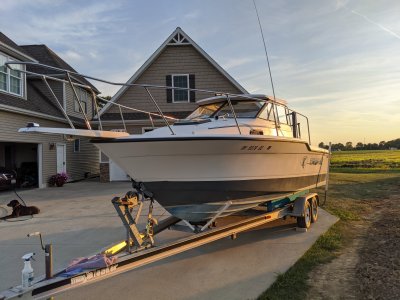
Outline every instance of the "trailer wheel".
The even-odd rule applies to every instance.
[[[311,205],[309,201],[305,201],[304,206],[304,216],[300,217],[297,217],[297,226],[301,228],[309,228],[311,224],[311,220],[312,210]]]
[[[316,198],[317,197],[313,197],[311,200],[311,208],[312,212],[311,217],[311,222],[314,223],[317,221],[318,217],[318,202]]]

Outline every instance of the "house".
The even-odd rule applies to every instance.
[[[180,28],[178,27],[134,74],[126,83],[131,84],[146,84],[190,88],[203,89],[240,94],[248,92]],[[124,124],[121,120],[121,113],[118,107],[111,104],[106,104],[99,113],[104,129],[125,130],[132,134],[140,134],[148,130],[152,130],[152,122],[157,126],[165,126],[161,118],[150,120],[147,114],[122,109]],[[196,101],[214,95],[201,92],[190,92],[183,90],[148,89],[165,115],[180,118],[184,118],[197,107]],[[146,111],[157,112],[156,108],[144,87],[134,86],[124,86],[112,97],[111,102]],[[102,153],[100,163],[101,181],[128,180],[127,175],[116,165]]]
[[[79,180],[91,174],[99,174],[98,160],[99,152],[87,139],[70,140],[58,135],[50,135],[18,133],[18,129],[26,126],[28,122],[38,123],[43,127],[70,127],[59,105],[62,106],[76,128],[84,128],[85,124],[78,102],[74,96],[73,90],[67,81],[65,73],[29,65],[13,65],[13,70],[5,67],[4,62],[11,61],[36,62],[71,71],[76,71],[46,45],[18,45],[1,32],[0,35],[0,165],[17,171],[20,183],[28,182],[40,187],[45,187],[50,176],[62,172],[67,172],[71,180]],[[88,118],[93,118],[94,112],[94,103],[91,90],[100,93],[91,83],[79,76],[70,76]],[[50,74],[63,82],[48,79],[46,83],[41,76],[36,75],[33,73]],[[23,70],[31,72],[29,75],[17,70]]]

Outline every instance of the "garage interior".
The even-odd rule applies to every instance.
[[[24,187],[29,188],[38,187],[38,144],[30,143],[2,142],[0,142],[0,166],[4,167],[8,169],[13,170],[17,172],[17,187]]]

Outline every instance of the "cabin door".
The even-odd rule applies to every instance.
[[[57,173],[61,173],[66,172],[66,145],[64,144],[57,144]]]

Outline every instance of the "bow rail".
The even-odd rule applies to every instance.
[[[205,89],[177,87],[151,84],[127,83],[114,82],[68,70],[36,62],[10,61],[5,63],[6,68],[13,70],[12,65],[21,65],[26,68],[16,70],[20,72],[33,77],[37,76],[43,80],[53,99],[57,101],[57,106],[64,116],[72,129],[75,128],[65,109],[60,103],[62,103],[57,97],[49,84],[48,85],[47,79],[65,83],[70,85],[73,91],[73,95],[79,106],[88,130],[92,130],[89,118],[84,111],[82,102],[77,93],[75,87],[80,87],[88,90],[91,94],[93,99],[96,115],[100,130],[102,130],[103,126],[101,118],[102,110],[109,105],[114,105],[118,107],[123,125],[126,132],[126,124],[122,109],[128,110],[140,113],[146,114],[151,122],[153,128],[155,128],[153,117],[161,118],[170,131],[172,135],[176,135],[168,121],[178,121],[179,119],[164,114],[162,111],[150,89],[179,90],[183,90],[208,94],[213,95],[222,95],[226,97],[232,112],[239,134],[241,134],[240,128],[235,111],[230,99],[233,97],[237,97],[249,100],[253,100],[269,102],[273,105],[273,111],[275,127],[277,135],[279,136],[280,124],[278,116],[277,106],[282,104],[276,99],[263,99],[257,98],[244,94],[237,94]],[[116,86],[139,87],[143,88],[156,108],[157,112],[151,112],[120,104],[102,97],[98,96],[92,87],[82,82],[78,77]],[[26,70],[27,66],[39,67],[59,72],[57,73],[48,75]],[[309,121],[306,116],[285,106],[289,114],[295,114],[304,117],[307,123],[307,127],[309,144],[311,144],[311,140],[309,126]],[[300,124],[295,117],[296,123],[291,124],[293,131],[296,135],[300,136]],[[99,101],[107,104],[99,110]],[[62,75],[65,75],[67,79],[57,78]],[[73,82],[72,79],[79,82]]]

